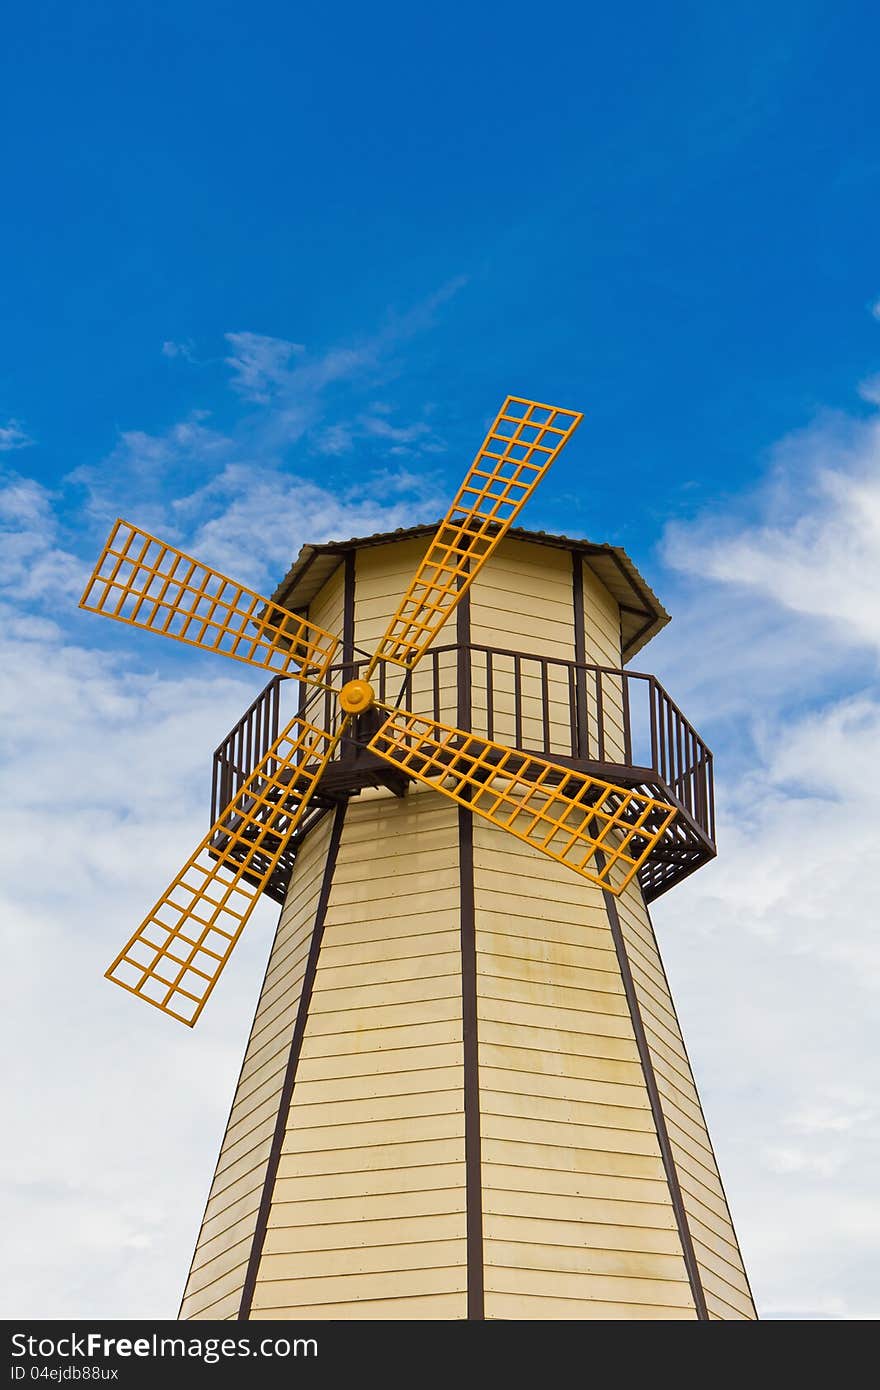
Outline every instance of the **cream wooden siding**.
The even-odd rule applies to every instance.
[[[404,802],[383,793],[365,793],[348,808],[327,915],[324,938],[253,1303],[253,1318],[301,1317],[454,1318],[466,1316],[465,1190],[457,812],[431,792],[411,791]]]
[[[356,554],[355,641],[365,651],[372,652],[386,631],[388,623],[427,549],[427,540],[419,539],[366,548]],[[433,696],[434,658],[431,651],[424,656],[411,677],[410,693],[405,702],[407,708],[455,725],[457,713],[457,682],[455,653],[444,654],[438,650],[457,641],[454,615],[437,636],[432,647],[438,651],[437,668],[440,697],[435,709]],[[393,703],[405,674],[403,669],[386,663],[387,697]]]
[[[325,819],[310,835],[298,857],[287,902],[280,919],[223,1142],[179,1316],[186,1319],[236,1319],[261,1196],[317,904],[329,836],[329,821]]]
[[[597,679],[590,674],[587,681],[587,703],[590,756],[607,762],[625,762],[622,679],[604,672]],[[621,652],[620,611],[617,602],[585,562],[583,567],[584,613],[586,637],[586,660],[591,665],[619,669],[622,663]],[[604,748],[600,749],[598,739],[598,705],[601,697]]]
[[[539,752],[545,749],[545,732],[542,708],[542,678],[538,655],[567,662],[575,660],[574,617],[571,553],[560,549],[514,540],[505,540],[471,588],[471,642],[521,653],[522,745]],[[372,652],[425,552],[426,540],[417,539],[362,549],[356,556],[355,642],[363,650]],[[620,668],[620,612],[615,598],[584,564],[585,647],[587,663]],[[429,650],[412,676],[408,707],[452,724],[457,723],[457,679],[454,653],[438,653],[439,701],[433,701],[434,659]],[[549,754],[572,752],[572,686],[566,667],[548,666]],[[512,745],[516,740],[514,659],[495,656],[492,665],[494,725],[494,740]],[[602,676],[606,761],[620,761],[623,756],[622,692],[619,677]],[[340,564],[309,606],[313,620],[341,635],[343,619],[344,564]],[[488,679],[485,657],[475,652],[472,667],[473,728],[488,735],[487,707]],[[595,682],[590,678],[585,688],[592,755],[597,756],[597,696]],[[437,650],[457,642],[455,617],[451,618],[434,641]],[[387,666],[388,696],[396,697],[403,674]]]
[[[695,1312],[656,1133],[602,895],[566,869],[479,820],[474,825],[478,1013],[484,1209],[486,1316],[493,1318],[695,1318]]]
[[[618,911],[652,1059],[710,1316],[726,1319],[754,1319],[756,1315],[725,1196],[650,919],[639,888],[631,885],[618,901]]]
[[[571,556],[568,552],[509,539],[502,542],[471,587],[471,641],[476,644],[569,661],[575,660]],[[545,742],[542,712],[542,682],[539,662],[528,660],[521,665],[521,686],[523,694],[522,746],[542,752]],[[548,668],[550,751],[571,752],[571,727],[569,684],[566,668],[550,664]],[[493,702],[495,713],[494,740],[510,745],[516,744],[514,661],[495,657]],[[486,733],[487,676],[479,654],[473,656],[473,706],[475,731]]]
[[[506,540],[475,581],[471,591],[471,631],[473,643],[566,662],[576,660],[572,562],[571,553],[534,543]],[[585,657],[588,664],[620,669],[620,612],[615,598],[584,564]],[[572,752],[573,693],[567,667],[550,664],[548,668],[550,754]],[[523,697],[523,745],[539,751],[545,748],[541,667],[535,660],[524,660],[521,666]],[[493,660],[493,705],[496,711],[494,736],[498,742],[514,744],[516,731],[513,658]],[[600,678],[605,736],[604,761],[622,761],[624,752],[621,679],[606,674]],[[474,728],[485,733],[488,680],[483,659],[475,654],[473,673]],[[597,721],[598,705],[596,681],[589,675],[585,685],[591,757],[598,757]]]
[[[344,605],[344,587],[345,561],[341,558],[339,564],[312,600],[308,608],[308,616],[310,620],[341,639],[343,635]]]

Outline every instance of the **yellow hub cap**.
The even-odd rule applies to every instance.
[[[342,709],[347,715],[358,715],[364,713],[372,707],[374,702],[374,690],[366,680],[356,679],[348,682],[342,687],[339,693],[339,702]]]

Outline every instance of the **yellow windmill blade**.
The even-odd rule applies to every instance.
[[[341,644],[337,637],[120,518],[116,521],[79,604],[82,608],[281,675],[293,675],[312,684],[323,682]]]
[[[252,911],[308,805],[317,784],[349,722],[344,716],[333,735],[298,716],[287,726],[106,972],[107,978],[191,1027],[197,1020]]]
[[[676,810],[666,803],[539,758],[403,710],[395,710],[371,738],[367,747],[393,766],[452,799],[616,895],[625,889],[676,816]]]
[[[521,509],[582,420],[583,414],[509,395],[505,401],[428,550],[388,626],[367,673],[368,678],[381,658],[409,669],[415,665],[516,518]]]

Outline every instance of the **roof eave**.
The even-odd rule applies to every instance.
[[[622,643],[623,661],[629,661],[672,619],[625,550],[621,547],[519,528],[512,528],[507,537],[580,553],[620,604],[622,619],[622,632],[627,634]],[[436,522],[340,541],[303,545],[289,571],[271,596],[273,601],[294,611],[302,612],[348,552],[433,535],[437,528]],[[626,586],[635,601],[631,604],[624,603],[614,591],[619,585]]]

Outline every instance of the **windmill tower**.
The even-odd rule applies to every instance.
[[[621,549],[511,528],[521,508],[582,419],[578,414],[508,397],[441,525],[305,548],[276,593],[266,600],[125,522],[116,523],[81,606],[268,669],[273,678],[215,754],[214,822],[208,835],[111,966],[108,977],[177,1019],[194,1024],[261,891],[283,906],[181,1307],[181,1318],[580,1319],[753,1319],[756,1314],[650,919],[647,904],[715,855],[711,752],[656,680],[624,666],[669,618]],[[279,713],[288,693],[299,695],[289,723]]]

